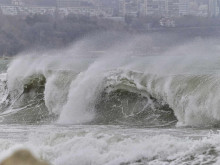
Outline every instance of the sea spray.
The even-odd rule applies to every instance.
[[[153,126],[165,125],[172,123],[181,126],[194,126],[201,127],[218,126],[220,122],[219,99],[219,67],[220,59],[218,55],[219,48],[216,41],[211,43],[207,41],[197,41],[174,48],[155,56],[140,56],[134,53],[138,42],[139,44],[141,39],[136,38],[131,42],[127,42],[129,49],[119,49],[118,45],[114,45],[105,50],[105,54],[93,57],[89,52],[90,48],[95,48],[96,44],[89,41],[81,41],[64,51],[50,52],[42,52],[40,56],[30,52],[25,55],[20,55],[11,62],[7,71],[7,92],[4,93],[3,102],[8,104],[3,110],[3,118],[7,116],[3,122],[10,121],[15,123],[21,121],[20,116],[17,120],[16,117],[21,115],[31,113],[21,120],[24,122],[56,122],[64,124],[81,124],[90,123],[97,124],[105,118],[107,123],[112,124],[139,124],[147,126]],[[212,54],[212,59],[207,56],[207,46]],[[116,114],[122,117],[113,120]],[[86,44],[91,46],[84,50]],[[138,100],[132,99],[133,94]],[[125,41],[122,47],[126,47]],[[109,109],[104,108],[108,104]],[[13,113],[13,119],[9,119]],[[42,79],[46,80],[42,84]],[[101,100],[102,96],[106,100]],[[112,113],[102,113],[108,111]],[[105,114],[104,118],[100,114]],[[109,119],[105,115],[109,114]],[[119,97],[123,95],[123,99]]]
[[[1,107],[0,116],[0,161],[20,149],[28,149],[37,157],[56,165],[93,164],[97,165],[126,164],[136,165],[141,164],[171,164],[175,165],[192,164],[219,164],[220,144],[218,127],[220,122],[219,105],[220,62],[219,53],[219,41],[199,39],[193,42],[185,43],[179,46],[168,46],[166,50],[155,45],[155,40],[150,37],[143,36],[129,37],[108,45],[106,38],[99,38],[85,39],[77,42],[65,50],[55,51],[24,52],[19,56],[11,60],[6,71],[7,66],[0,59],[0,103]]]

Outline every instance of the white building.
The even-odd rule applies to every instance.
[[[60,8],[76,7],[79,7],[81,3],[81,1],[79,0],[56,0],[57,7]]]
[[[139,0],[120,0],[119,5],[120,5],[119,10],[120,10],[120,14],[123,16],[128,15],[133,16],[137,16],[139,13]]]
[[[94,7],[95,8],[87,7],[70,7],[66,8],[58,8],[57,10],[58,14],[62,16],[66,16],[70,14],[82,15],[91,16],[98,16],[109,17],[113,15],[113,10],[109,9],[96,8]]]
[[[211,17],[215,17],[219,15],[219,10],[218,1],[216,0],[209,0],[209,16]]]
[[[15,6],[10,5],[12,6],[5,5],[2,5],[0,6],[1,12],[3,15],[18,15],[19,14],[18,9],[18,8],[19,7]]]
[[[1,11],[3,15],[21,15],[38,14],[44,14],[53,15],[55,12],[56,8],[54,7],[33,7],[17,6],[0,6]]]
[[[53,15],[56,13],[57,13],[62,16],[66,16],[70,14],[82,15],[95,16],[111,17],[113,14],[113,9],[109,8],[104,8],[97,6],[88,6],[86,7],[82,6],[78,6],[58,7],[49,7],[31,6],[27,6],[22,3],[20,3],[20,0],[13,0],[13,5],[0,5],[0,9],[2,14],[5,15],[17,15],[42,14]],[[64,5],[69,5],[71,4],[66,3],[70,1],[66,1],[62,4],[60,4],[61,6]],[[70,0],[72,5],[74,4],[72,0]],[[73,1],[76,2],[79,2],[77,1]]]
[[[189,15],[190,11],[190,7],[189,4],[190,0],[180,0],[179,3],[179,14],[180,16]]]
[[[191,0],[147,0],[147,15],[155,15],[171,17],[176,17],[180,16],[189,15],[189,1]]]
[[[139,0],[139,14],[143,16],[146,16],[147,14],[147,0]]]
[[[20,6],[24,5],[24,4],[22,0],[11,0],[11,4],[16,6]]]
[[[146,7],[147,5],[146,14],[148,15],[152,15],[165,16],[167,13],[167,4],[166,0],[147,0]]]

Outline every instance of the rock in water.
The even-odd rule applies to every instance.
[[[18,151],[17,151],[12,155],[4,160],[3,161],[0,165],[50,165],[37,159],[28,151],[26,150],[20,150]]]

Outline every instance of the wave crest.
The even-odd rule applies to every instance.
[[[7,72],[6,90],[2,82],[3,91],[2,93],[1,112],[0,116],[3,118],[3,122],[10,122],[14,123],[19,122],[35,123],[44,122],[55,122],[67,124],[76,124],[80,123],[95,124],[118,124],[152,126],[173,126],[177,121],[177,125],[206,127],[211,126],[220,126],[219,98],[220,88],[219,84],[220,78],[216,72],[195,72],[195,67],[193,72],[187,72],[191,64],[196,65],[196,61],[192,62],[181,68],[187,68],[186,72],[180,71],[170,72],[170,66],[166,68],[163,64],[163,70],[158,71],[161,67],[153,63],[161,58],[159,57],[129,57],[119,59],[111,58],[86,58],[72,57],[67,61],[59,56],[42,56],[33,58],[22,56],[13,60]],[[176,57],[170,57],[167,63],[173,63],[177,61]]]

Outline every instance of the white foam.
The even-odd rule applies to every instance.
[[[1,148],[0,154],[1,160],[7,155],[20,148],[26,148],[30,150],[38,157],[46,160],[55,165],[75,165],[80,164],[85,165],[89,164],[104,165],[112,165],[126,163],[136,165],[139,161],[143,164],[171,164],[175,165],[184,164],[193,164],[212,163],[219,160],[218,155],[220,151],[218,146],[220,145],[219,134],[207,133],[201,134],[199,138],[199,130],[195,136],[189,134],[196,131],[184,130],[188,133],[180,133],[176,130],[157,130],[158,131],[143,129],[123,129],[119,127],[102,126],[90,127],[80,127],[61,128],[49,127],[43,127],[40,129],[29,130],[29,132],[33,132],[29,137],[29,139],[25,142],[12,142],[9,140],[0,140]],[[182,136],[187,134],[187,137]]]
[[[9,91],[17,90],[22,92],[23,88],[22,83],[25,78],[35,74],[41,74],[45,76],[46,80],[45,93],[45,103],[50,112],[59,115],[58,123],[69,124],[76,124],[89,122],[93,120],[96,114],[94,108],[97,98],[106,86],[112,86],[123,85],[132,90],[132,88],[139,92],[146,93],[163,102],[167,103],[173,110],[179,122],[178,125],[193,126],[206,126],[215,125],[220,123],[220,103],[219,96],[220,90],[219,86],[220,80],[219,56],[218,55],[219,49],[212,43],[205,41],[200,41],[178,47],[162,54],[158,56],[135,57],[126,55],[126,51],[119,50],[114,46],[106,51],[106,55],[102,57],[97,58],[86,57],[85,51],[80,50],[80,46],[77,44],[65,51],[55,52],[44,52],[42,56],[34,56],[32,52],[25,56],[21,56],[15,59],[10,65],[8,71],[8,85]],[[61,81],[60,71],[65,71],[72,72],[74,76],[67,76]],[[206,53],[212,53],[212,58],[208,57]],[[133,49],[129,47],[129,52]],[[207,46],[210,50],[207,52]],[[131,84],[122,84],[129,82]]]

